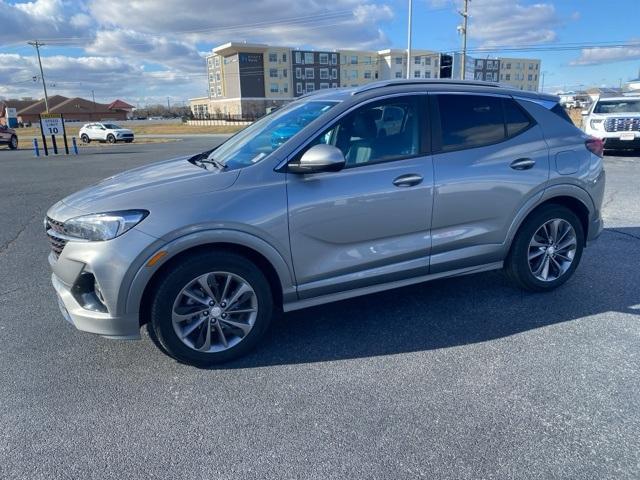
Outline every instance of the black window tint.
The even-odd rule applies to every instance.
[[[558,103],[551,108],[551,111],[569,123],[573,125],[573,122],[562,105]]]
[[[419,154],[420,150],[419,103],[418,98],[407,96],[368,104],[356,110],[341,120],[314,140],[308,147],[321,143],[333,144],[344,153],[347,167],[358,166],[414,156]]]
[[[505,138],[505,126],[501,98],[497,97],[474,95],[437,95],[438,104],[441,122],[442,140],[442,150],[446,151],[477,147],[498,142]]]
[[[529,127],[531,123],[530,119],[514,101],[509,99],[504,99],[504,106],[505,120],[507,131],[507,136],[511,137],[516,135]]]

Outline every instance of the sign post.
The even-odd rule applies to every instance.
[[[54,151],[56,155],[58,152],[56,137],[62,137],[63,139],[66,154],[69,154],[68,144],[66,136],[66,131],[63,118],[61,114],[56,114],[44,113],[40,115],[40,123],[45,155],[48,155],[47,140],[46,142],[47,136],[50,136]]]

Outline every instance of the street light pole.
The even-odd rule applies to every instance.
[[[48,101],[48,97],[46,88],[46,84],[44,76],[39,49],[40,46],[46,45],[37,41],[33,42],[26,42],[30,45],[35,47],[37,52],[38,61],[40,70],[42,83],[44,91],[45,105],[46,112],[48,113],[49,109]]]
[[[407,79],[411,79],[411,57],[412,35],[412,0],[409,0],[408,13],[408,29],[407,52]]]

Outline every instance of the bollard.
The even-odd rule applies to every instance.
[[[38,142],[36,138],[34,138],[33,141],[33,146],[36,158],[37,157],[41,156],[40,155],[39,149]]]
[[[77,142],[75,137],[72,137],[72,144],[73,150],[75,155],[78,155],[78,149]]]

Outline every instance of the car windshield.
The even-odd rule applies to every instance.
[[[116,129],[120,129],[123,128],[119,126],[114,124],[104,124],[104,127],[111,130]]]
[[[628,100],[621,100],[599,101],[594,109],[594,113],[600,114],[621,113],[640,113],[640,99],[630,99]]]
[[[337,101],[308,101],[293,103],[264,117],[231,138],[210,154],[209,158],[231,169],[239,168],[257,163],[276,150],[308,124],[337,104]]]

